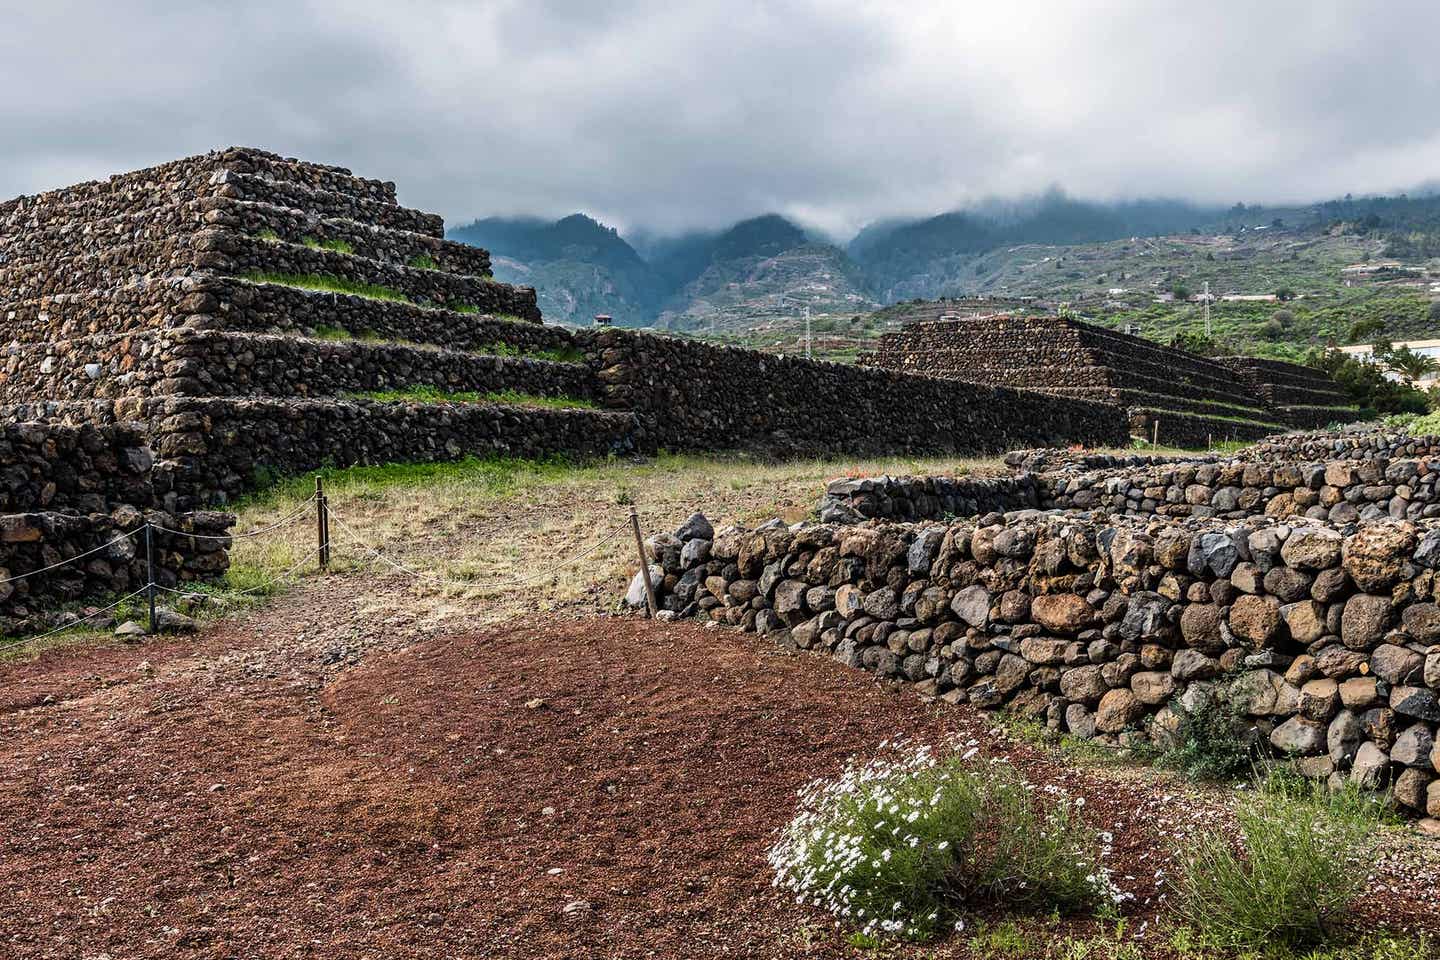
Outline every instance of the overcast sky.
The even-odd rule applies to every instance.
[[[466,3],[185,0],[181,2],[0,0],[0,197],[41,190],[232,144],[256,145],[398,182],[402,202],[443,213],[452,225],[486,214],[590,212],[615,225],[666,230],[715,225],[773,209],[843,235],[879,216],[938,213],[990,196],[1031,193],[1055,184],[1084,197],[1175,196],[1222,203],[1304,201],[1343,194],[1404,189],[1440,176],[1440,1],[1234,0],[770,2],[735,0],[476,0]]]

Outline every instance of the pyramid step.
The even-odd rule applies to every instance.
[[[275,182],[290,183],[306,187],[391,205],[396,205],[396,187],[393,182],[357,176],[347,168],[285,157],[266,151],[253,148],[233,148],[222,152],[221,161],[224,168],[237,173],[254,174]]]
[[[316,218],[294,209],[261,202],[218,198],[211,216],[211,222],[247,236],[352,254],[386,263],[434,270],[461,275],[488,277],[491,273],[490,253],[480,248],[433,236],[394,228],[374,226],[347,219]]]
[[[579,405],[593,405],[597,391],[595,379],[589,365],[520,355],[504,356],[405,344],[349,340],[330,340],[212,331],[176,331],[167,335],[155,366],[161,376],[152,388],[158,394],[308,397],[390,393],[403,400],[408,393],[418,400],[448,396],[469,400],[491,394],[510,392]]]
[[[293,182],[271,180],[257,174],[248,174],[226,171],[219,174],[212,192],[215,196],[258,202],[296,209],[320,218],[347,219],[362,223],[443,238],[443,220],[439,215]]]
[[[213,505],[253,489],[267,478],[295,475],[329,465],[342,467],[403,462],[448,461],[469,457],[503,456],[536,459],[557,456],[584,458],[627,452],[633,446],[637,420],[629,412],[583,409],[556,409],[495,403],[386,402],[365,400],[282,400],[216,397],[139,400],[116,407],[116,415],[148,423],[151,444],[161,459],[159,468],[176,491],[180,508]]]
[[[533,288],[511,286],[486,277],[477,277],[390,263],[335,251],[232,234],[217,239],[212,254],[199,262],[215,272],[263,283],[272,283],[336,293],[350,293],[379,299],[467,311],[507,313],[539,323],[540,315]]]

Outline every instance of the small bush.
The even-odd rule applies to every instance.
[[[1199,833],[1179,850],[1180,872],[1172,882],[1179,914],[1208,944],[1223,949],[1300,948],[1325,942],[1334,922],[1363,887],[1369,853],[1367,838],[1380,819],[1383,809],[1357,790],[1328,791],[1323,785],[1284,776],[1265,779],[1259,792],[1238,809],[1239,842],[1217,833]]]
[[[974,902],[1001,902],[1011,908],[1069,911],[1106,902],[1117,896],[1101,863],[1099,843],[1073,816],[1080,803],[1057,792],[1034,791],[1011,766],[1001,763],[969,764],[962,755],[936,759],[925,747],[861,765],[852,762],[837,780],[815,782],[801,792],[800,812],[770,853],[776,884],[796,892],[798,901],[824,908],[865,935],[928,940],[949,926]]]
[[[1180,718],[1175,745],[1162,752],[1156,759],[1157,764],[1180,772],[1188,778],[1207,781],[1230,780],[1247,775],[1253,768],[1254,756],[1253,749],[1243,737],[1240,720],[1222,695],[1204,698],[1196,709],[1188,709],[1176,700],[1169,707]]]
[[[407,262],[408,266],[415,269],[435,270],[438,269],[438,263],[433,257],[427,254],[420,254],[411,257]]]

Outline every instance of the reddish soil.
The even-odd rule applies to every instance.
[[[33,663],[0,664],[0,954],[9,957],[580,957],[851,956],[824,916],[772,890],[764,852],[793,811],[796,788],[897,735],[930,741],[974,738],[985,753],[1009,755],[1038,783],[1060,783],[1086,796],[1086,820],[1115,834],[1113,865],[1138,926],[1156,913],[1156,875],[1171,833],[1225,818],[1223,797],[1172,798],[1176,785],[1157,777],[1068,769],[1046,752],[989,735],[989,722],[968,709],[929,705],[819,657],[786,655],[751,635],[625,619],[547,620],[455,636],[402,635],[382,613],[357,626],[355,606],[330,584],[192,640],[49,652]],[[1398,889],[1372,904],[1410,929],[1438,929],[1435,884],[1381,864],[1375,885]]]

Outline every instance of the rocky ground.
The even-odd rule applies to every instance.
[[[1038,783],[1057,783],[1086,796],[1085,821],[1116,836],[1111,865],[1131,901],[1126,932],[1148,956],[1167,956],[1158,882],[1171,840],[1187,831],[1228,827],[1229,793],[1197,790],[1147,770],[1067,765],[1059,755],[1006,737],[972,707],[929,704],[825,658],[784,653],[751,634],[621,618],[548,618],[484,627],[463,608],[444,618],[406,593],[402,582],[353,575],[313,581],[267,608],[210,627],[196,638],[56,649],[0,667],[0,952],[10,957],[568,957],[713,956],[822,957],[855,955],[820,914],[789,902],[772,888],[763,856],[802,784],[897,736],[935,742],[955,740],[1016,761]],[[1359,911],[1407,929],[1440,931],[1440,858],[1428,841],[1401,830],[1390,833]],[[1069,937],[1113,936],[1113,927],[1036,918],[1020,924],[1039,956]],[[974,956],[963,936],[912,956]]]

